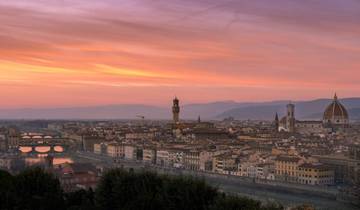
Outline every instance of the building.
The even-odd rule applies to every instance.
[[[104,143],[97,143],[95,144],[94,145],[94,153],[97,154],[102,155],[106,155],[107,153],[107,145]]]
[[[26,167],[25,159],[21,158],[20,158],[16,155],[1,155],[0,158],[0,170],[4,170],[12,172],[18,172],[22,170]]]
[[[8,151],[8,147],[6,135],[4,134],[0,134],[0,153],[2,152],[6,152]]]
[[[295,156],[281,155],[276,157],[275,162],[275,176],[276,180],[288,182],[293,182],[293,183],[297,182],[298,176],[298,166],[304,162],[301,158]]]
[[[298,166],[298,183],[302,184],[313,185],[334,185],[334,178],[335,174],[334,171],[330,167],[320,163],[305,163]]]
[[[125,145],[124,148],[124,158],[128,160],[137,160],[137,151],[136,147],[135,147],[131,145]]]
[[[71,192],[76,191],[80,189],[88,189],[90,188],[95,189],[100,177],[96,168],[96,167],[91,164],[87,163],[64,163],[66,164],[57,165],[53,170],[54,174],[59,180],[62,187],[65,192]]]
[[[155,148],[147,147],[149,148],[144,148],[143,151],[143,162],[146,163],[152,164],[156,164],[156,150]]]
[[[335,95],[333,101],[326,108],[323,115],[323,119],[318,121],[301,121],[295,119],[295,105],[291,103],[287,105],[287,112],[286,116],[282,118],[279,122],[278,131],[292,132],[305,133],[305,134],[329,132],[336,131],[349,127],[349,117],[348,113],[346,109],[340,102],[336,94]],[[277,123],[277,119],[275,119],[275,123]]]
[[[318,159],[319,162],[329,166],[334,170],[335,174],[335,183],[357,184],[360,184],[360,160],[352,159],[343,155],[340,154],[338,155],[314,156],[314,158]]]
[[[125,154],[125,148],[123,144],[117,143],[111,143],[107,145],[107,155],[114,158],[124,158]]]
[[[186,169],[193,170],[200,170],[200,153],[202,153],[198,150],[190,150],[185,153],[184,162],[184,166]]]
[[[358,144],[354,144],[350,146],[349,149],[349,157],[350,159],[359,160],[360,162],[360,145]]]
[[[295,132],[295,105],[291,103],[290,102],[287,106],[286,124],[286,127],[287,131],[292,133]]]
[[[166,149],[160,149],[156,151],[156,164],[164,167],[169,167],[171,165],[169,159],[169,151]]]
[[[178,124],[180,120],[180,111],[179,100],[176,96],[175,99],[173,101],[173,105],[172,109],[173,115],[173,122],[176,124]]]
[[[186,151],[182,149],[170,149],[168,150],[169,156],[169,163],[171,167],[180,168],[184,168],[184,159],[185,153]]]
[[[286,107],[287,109],[286,116],[285,116],[280,120],[278,125],[279,131],[283,131],[293,133],[291,132],[295,132],[295,105],[291,103],[288,103]],[[276,113],[275,121],[277,121],[277,115]]]
[[[272,163],[261,163],[256,166],[256,178],[261,179],[271,180],[275,180],[275,173],[274,164]]]
[[[104,141],[104,138],[101,137],[94,133],[89,133],[87,134],[82,136],[82,148],[84,151],[93,152],[94,152],[94,146],[95,144],[99,144]]]
[[[226,153],[214,157],[213,160],[213,171],[217,173],[219,173],[228,174],[232,172],[237,171],[238,165],[238,160],[236,155]]]
[[[213,150],[211,151],[202,151],[200,154],[200,170],[203,171],[213,171],[213,156],[224,153],[221,151]]]
[[[128,140],[151,140],[155,138],[155,133],[151,132],[139,131],[135,132],[133,132],[125,134],[125,138]]]
[[[296,121],[295,128],[296,132],[304,134],[321,133],[326,132],[326,130],[325,130],[322,122],[320,121]]]
[[[20,132],[15,128],[9,128],[7,138],[7,143],[8,149],[15,149],[17,150],[19,145],[19,141],[21,137]]]
[[[335,93],[333,101],[325,110],[323,117],[323,123],[325,127],[336,128],[343,128],[348,126],[349,122],[349,116],[347,111],[345,107],[340,103],[336,94]]]
[[[279,120],[278,113],[276,113],[275,118],[274,124],[275,128],[275,132],[278,132],[279,130],[279,125],[280,127]]]

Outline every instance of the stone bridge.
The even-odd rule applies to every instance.
[[[19,142],[19,150],[21,146],[22,147],[28,147],[32,150],[26,153],[57,153],[64,152],[68,150],[70,146],[70,143],[68,139],[60,138],[21,138]],[[50,148],[49,151],[44,152],[38,151],[35,149],[38,147],[48,147]],[[63,148],[63,149],[64,150],[59,152],[54,149],[58,146],[59,146]]]

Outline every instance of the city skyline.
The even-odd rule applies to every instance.
[[[92,210],[124,209],[168,210],[199,209],[222,210],[226,209],[283,210],[314,209],[349,210],[360,209],[360,0],[109,0],[0,0],[0,209],[55,210],[86,209]]]
[[[167,106],[175,95],[181,98],[183,104],[230,100],[242,102],[253,102],[280,100],[307,100],[319,98],[331,98],[335,91],[343,98],[359,96],[357,91],[360,87],[358,82],[360,63],[360,19],[359,15],[360,3],[355,1],[309,1],[295,2],[287,0],[278,0],[270,5],[263,1],[224,1],[206,0],[198,2],[173,0],[161,0],[148,2],[144,0],[102,1],[31,1],[0,1],[0,82],[2,103],[0,108],[23,108],[88,106],[112,104],[147,104],[161,106]]]

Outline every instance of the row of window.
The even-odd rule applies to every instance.
[[[314,178],[312,177],[317,178],[328,178],[333,176],[324,175],[318,176],[314,175],[316,176],[300,174],[299,177],[305,177]]]
[[[333,179],[329,179],[316,181],[308,180],[300,179],[299,182],[303,184],[316,184],[314,185],[323,184],[333,184]]]

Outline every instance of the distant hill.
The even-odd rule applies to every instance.
[[[190,119],[197,119],[199,115],[200,116],[204,119],[211,119],[218,115],[222,114],[224,111],[233,109],[241,107],[251,106],[255,104],[253,103],[239,103],[232,101],[223,101],[221,102],[206,103],[198,104],[191,104],[185,105],[181,107],[181,115],[183,118]]]
[[[171,119],[172,116],[171,107],[161,107],[137,104],[129,104],[127,105],[116,105],[85,107],[62,108],[40,109],[4,109],[0,110],[0,119],[136,119],[138,115],[142,115],[149,119]],[[276,112],[281,116],[285,115],[287,100],[275,101],[255,103],[251,102],[245,103],[240,103],[232,101],[225,101],[197,104],[186,104],[181,107],[181,119],[191,119],[196,120],[200,114],[203,120],[218,119],[223,119],[231,116],[237,119],[248,119],[273,120]],[[331,103],[332,99],[316,99],[318,100],[293,102],[296,106],[296,115],[297,119],[321,119],[323,113],[327,105]],[[348,110],[352,119],[360,120],[360,98],[346,98],[341,101]]]
[[[277,104],[273,104],[259,105],[244,107],[237,108],[225,111],[221,114],[215,117],[219,119],[225,118],[231,116],[237,119],[250,119],[269,120],[273,119],[276,112],[281,116],[285,115],[286,109],[286,103],[281,103]],[[307,101],[293,102],[296,106],[296,117],[299,119],[309,119],[307,120],[316,119],[321,119],[323,113],[326,108],[332,101],[332,99],[316,99],[318,100]],[[351,119],[360,119],[359,115],[360,103],[360,98],[346,98],[339,101],[348,109]]]
[[[130,105],[112,105],[106,106],[84,107],[64,108],[42,109],[22,109],[4,110],[0,110],[0,118],[3,119],[136,119],[137,115],[141,115],[145,116],[150,119],[164,119],[170,117],[171,111],[160,107],[132,104],[134,105],[128,104]]]
[[[221,101],[219,102],[208,103],[196,104],[191,104],[185,105],[182,107],[181,114],[183,118],[188,119],[198,119],[196,118],[201,115],[202,119],[217,119],[219,115],[220,116],[225,112],[231,110],[254,107],[260,106],[273,106],[286,104],[287,101],[280,101],[262,102],[258,103],[254,102],[245,102],[241,103],[232,101]]]

